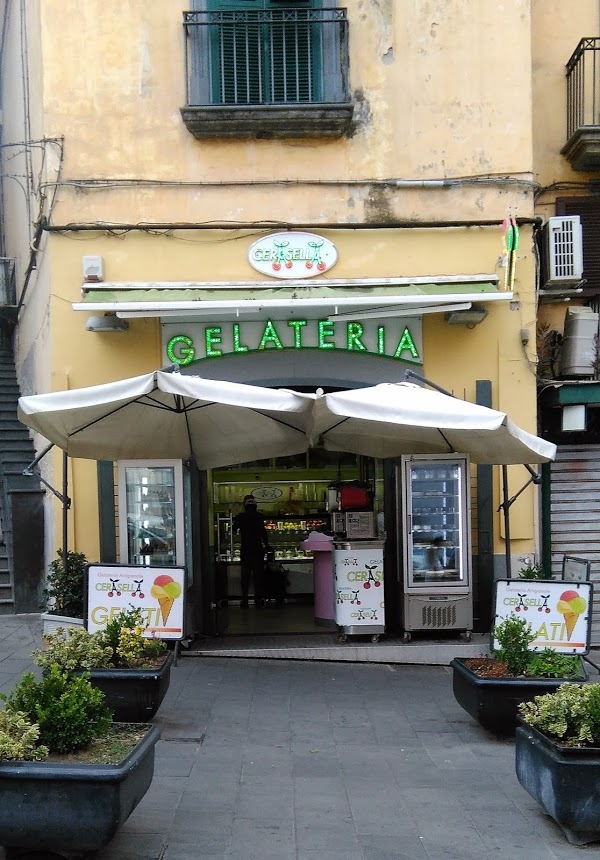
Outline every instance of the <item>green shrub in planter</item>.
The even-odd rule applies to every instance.
[[[493,651],[494,657],[506,665],[509,673],[516,676],[523,674],[530,660],[532,652],[529,651],[529,645],[535,638],[535,634],[532,633],[531,624],[521,618],[511,615],[494,627],[492,632],[493,641],[497,640],[500,647]]]
[[[55,664],[62,672],[69,673],[81,671],[89,671],[95,668],[106,668],[113,665],[113,650],[96,634],[90,634],[83,628],[59,628],[56,633],[44,635],[44,642],[45,646],[43,650],[34,651],[32,655],[35,663],[47,672]]]
[[[49,611],[55,614],[75,618],[83,618],[84,604],[84,580],[85,568],[88,562],[85,554],[69,551],[67,553],[67,565],[65,570],[62,549],[58,549],[58,558],[51,562],[47,578],[47,586],[44,592],[44,596],[48,603]]]
[[[115,615],[103,630],[90,634],[83,628],[60,628],[54,633],[44,636],[44,650],[33,652],[34,661],[46,672],[56,664],[62,672],[71,673],[98,669],[121,668],[129,669],[151,667],[165,659],[167,651],[166,645],[160,640],[144,637],[145,625],[141,611],[137,609],[126,609]]]
[[[137,608],[123,609],[110,619],[103,631],[98,634],[104,644],[112,649],[113,656],[112,665],[116,667],[129,668],[139,668],[151,661],[164,658],[166,651],[165,643],[157,639],[151,639],[143,635],[146,625],[141,611]]]
[[[26,674],[9,696],[2,695],[9,713],[23,712],[31,722],[39,725],[39,741],[52,752],[65,753],[83,748],[93,740],[106,734],[112,722],[112,715],[105,703],[105,698],[101,691],[94,689],[86,677],[67,675],[56,666],[52,666],[37,683],[33,673]]]
[[[579,678],[581,671],[581,665],[580,658],[576,656],[571,656],[558,653],[550,648],[546,648],[541,651],[531,653],[530,661],[526,667],[525,671],[525,675],[529,677],[558,678]]]
[[[590,683],[582,685],[567,683],[560,686],[556,692],[538,696],[531,702],[524,703],[519,706],[519,712],[524,721],[535,728],[541,733],[565,746],[578,746],[585,745],[600,746],[600,684]]]
[[[531,565],[521,568],[519,572],[519,578],[534,580],[543,580],[548,579],[542,566],[538,564],[534,565]]]
[[[31,723],[26,714],[18,711],[12,712],[5,710],[0,712],[0,761],[11,761],[15,760],[30,761],[41,761],[47,758],[49,751],[47,747],[39,744],[39,726]]]
[[[532,701],[521,704],[519,721],[515,741],[515,761],[517,778],[522,786],[563,830],[571,844],[583,845],[600,840],[600,683],[577,684],[563,683],[555,692],[537,696]]]
[[[493,651],[493,657],[504,664],[509,674],[513,676],[552,678],[578,678],[581,673],[579,657],[559,654],[550,649],[544,649],[538,652],[530,650],[529,645],[536,638],[528,621],[515,615],[511,615],[495,626],[492,637],[499,642],[500,647]]]

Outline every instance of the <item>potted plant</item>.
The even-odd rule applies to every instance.
[[[155,726],[113,723],[102,693],[93,687],[87,678],[63,673],[55,665],[37,682],[32,674],[25,675],[9,696],[1,696],[7,705],[0,715],[0,843],[8,849],[34,849],[78,854],[97,850],[107,844],[147,791],[152,780],[154,765],[154,748],[160,734]]]
[[[519,570],[519,578],[525,579],[544,580],[548,579],[541,564],[531,564],[524,567]]]
[[[600,683],[563,684],[555,692],[536,697],[533,701],[521,705],[515,741],[516,771],[519,782],[524,787],[563,830],[569,842],[578,846],[600,840]]]
[[[47,578],[47,585],[44,591],[44,596],[47,602],[47,611],[42,614],[43,630],[44,634],[53,632],[60,627],[82,627],[84,623],[84,580],[85,568],[88,562],[84,554],[71,551],[66,552],[66,566],[63,552],[61,548],[57,551],[58,557],[50,563]]]
[[[34,661],[46,672],[54,666],[67,673],[88,673],[92,685],[103,692],[116,720],[124,722],[144,722],[154,716],[168,690],[174,655],[161,640],[145,637],[142,611],[132,608],[117,612],[102,631],[90,634],[83,628],[64,628],[43,637],[43,649],[33,653]]]
[[[529,650],[529,646],[535,637],[531,630],[531,624],[515,615],[509,615],[492,630],[493,639],[500,646],[488,656],[471,658],[453,659],[450,664],[453,671],[453,692],[459,704],[484,727],[498,734],[509,734],[515,731],[519,703],[532,700],[535,696],[555,690],[567,680],[584,681],[587,677],[581,657],[560,654],[548,648],[540,651]]]

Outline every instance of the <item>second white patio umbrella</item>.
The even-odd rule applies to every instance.
[[[328,450],[350,452],[378,458],[398,457],[403,454],[433,454],[468,453],[472,462],[480,464],[532,464],[550,461],[555,458],[556,446],[520,428],[504,413],[407,382],[400,382],[320,395],[315,401],[310,436],[313,443],[321,439]]]

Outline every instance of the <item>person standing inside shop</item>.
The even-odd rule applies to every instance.
[[[243,498],[244,510],[235,516],[232,525],[234,534],[239,532],[241,540],[241,550],[240,554],[241,570],[242,608],[248,608],[248,596],[250,584],[254,585],[255,605],[259,607],[262,603],[262,596],[265,568],[265,554],[269,546],[264,516],[257,508],[257,504],[254,496],[248,495]]]

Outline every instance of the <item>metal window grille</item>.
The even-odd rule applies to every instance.
[[[339,103],[348,101],[347,82],[348,58],[348,23],[345,9],[282,8],[248,11],[185,12],[187,87],[186,97],[188,105],[267,105],[324,103]]]

